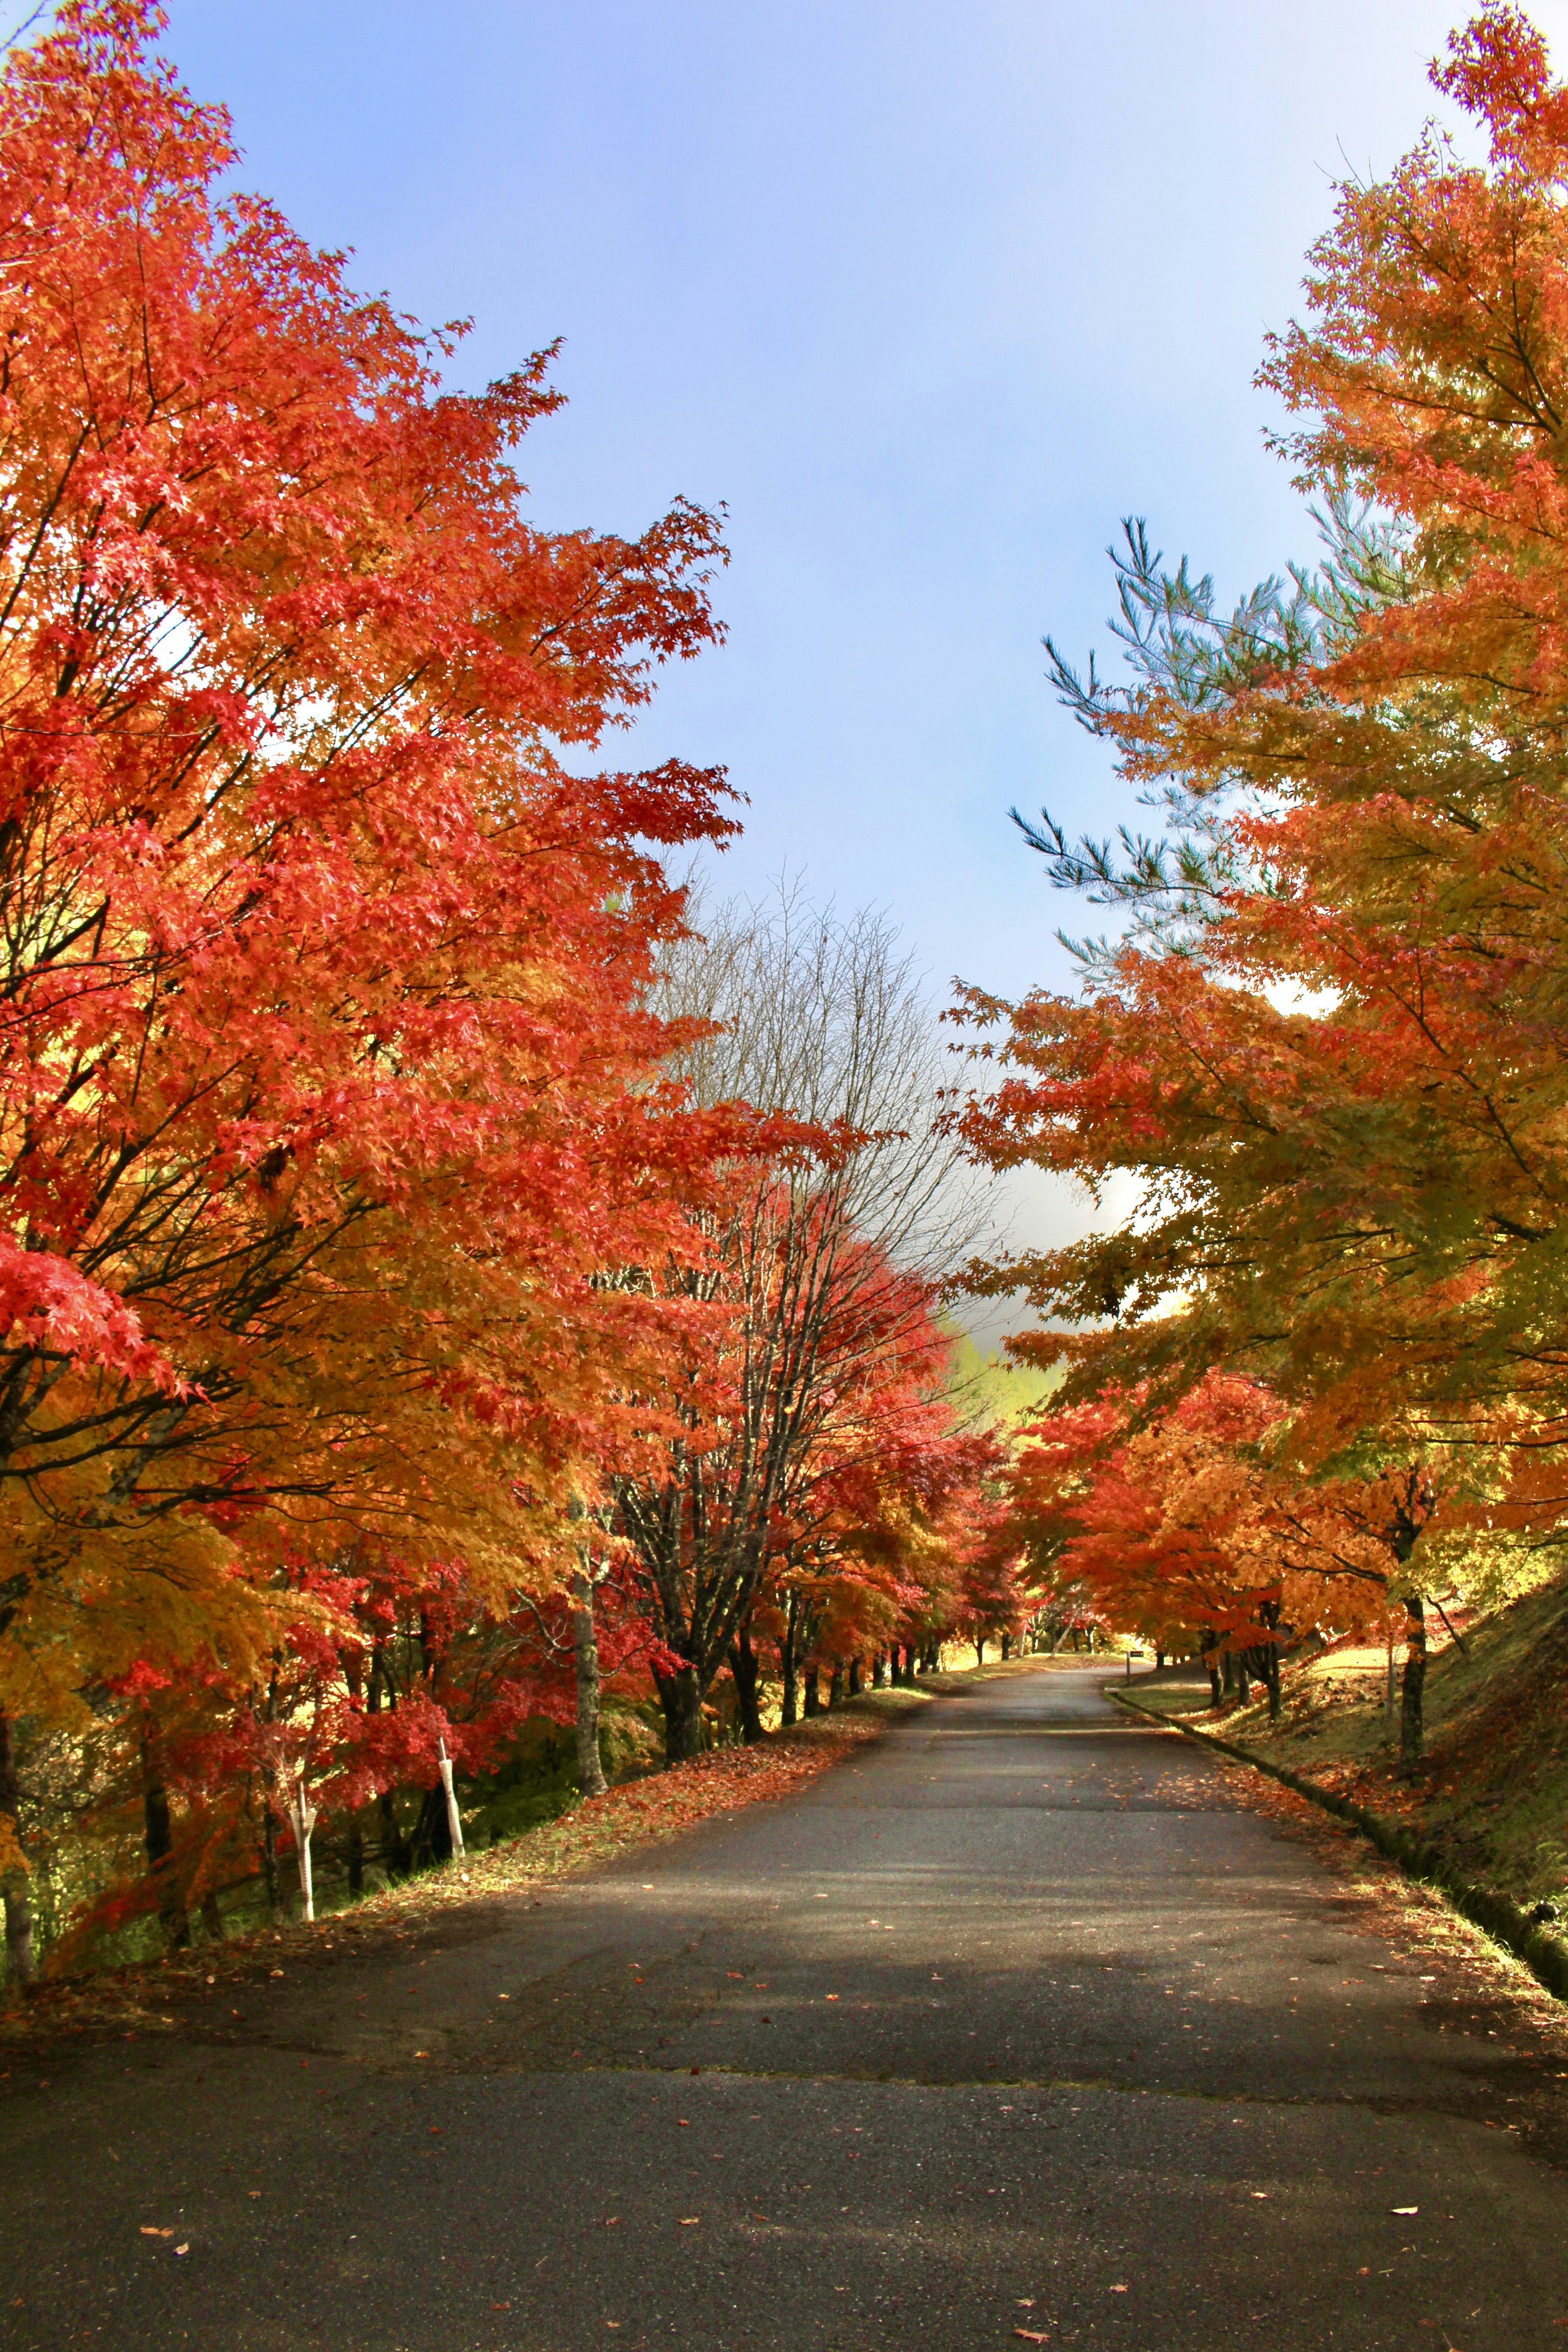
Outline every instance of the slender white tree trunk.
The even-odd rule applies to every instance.
[[[600,1673],[594,1609],[593,1582],[585,1566],[580,1564],[573,1577],[573,1621],[576,1691],[576,1726],[579,1790],[584,1799],[603,1794],[607,1790],[599,1755]]]
[[[304,1767],[301,1762],[296,1769],[292,1792],[288,1801],[288,1809],[295,1837],[304,1917],[307,1922],[313,1922],[314,1916],[310,1840],[318,1812],[310,1801],[304,1783]]]

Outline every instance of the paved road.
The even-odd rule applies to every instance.
[[[963,2352],[1038,2337],[1108,2352],[1210,2352],[1226,2346],[1516,2352],[1568,2344],[1568,2062],[1560,2032],[1458,1961],[1429,1956],[1307,1845],[1243,1807],[1226,1771],[1176,1736],[1131,1725],[1106,1703],[1095,1675],[1030,1673],[937,1705],[787,1804],[756,1807],[610,1873],[450,1923],[398,1956],[300,1969],[264,1987],[220,1990],[182,2041],[83,2050],[0,2083],[0,2343],[210,2352],[576,2352],[586,2346]]]

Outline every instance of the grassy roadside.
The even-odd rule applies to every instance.
[[[1384,1653],[1342,1649],[1286,1671],[1283,1720],[1270,1725],[1265,1699],[1213,1710],[1202,1687],[1144,1684],[1119,1696],[1144,1713],[1205,1733],[1346,1812],[1403,1864],[1442,1885],[1475,1918],[1510,1943],[1559,1990],[1568,1990],[1568,1580],[1558,1580],[1466,1629],[1463,1650],[1451,1640],[1434,1651],[1426,1685],[1426,1751],[1413,1773],[1399,1769],[1396,1727],[1385,1711],[1386,1664]],[[1538,1905],[1552,1906],[1540,1922],[1530,1917]]]
[[[403,1950],[437,1932],[461,1931],[461,1914],[530,1893],[659,1843],[706,1820],[756,1803],[790,1795],[937,1697],[958,1695],[976,1684],[1047,1663],[1016,1661],[924,1675],[914,1688],[872,1690],[750,1748],[716,1748],[683,1766],[624,1783],[498,1846],[387,1887],[310,1924],[294,1922],[126,1968],[45,1980],[0,2014],[0,2048],[78,2034],[156,2035],[178,2028],[182,1997],[215,1983],[240,1983],[282,1967],[342,1953]]]

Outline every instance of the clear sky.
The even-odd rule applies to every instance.
[[[473,318],[457,375],[482,382],[559,335],[567,411],[538,427],[522,466],[543,522],[635,530],[680,492],[729,508],[733,562],[721,590],[730,645],[671,678],[645,732],[648,752],[723,761],[750,801],[745,840],[724,862],[735,885],[758,889],[785,862],[820,896],[889,908],[941,992],[953,974],[1006,993],[1068,978],[1041,867],[1006,821],[1011,802],[1094,827],[1121,814],[1104,757],[1050,700],[1039,636],[1088,647],[1110,603],[1104,546],[1127,511],[1237,589],[1312,544],[1284,469],[1262,446],[1267,408],[1250,384],[1266,331],[1291,316],[1308,242],[1328,223],[1335,174],[1386,170],[1436,104],[1424,71],[1458,11],[1443,0],[171,0],[168,51],[196,94],[228,104],[256,185],[316,244],[354,247],[353,277],[427,320]],[[1533,13],[1568,61],[1568,0],[1543,0]]]

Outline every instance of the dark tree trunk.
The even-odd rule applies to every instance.
[[[348,1885],[351,1895],[361,1895],[363,1890],[364,1843],[363,1829],[357,1819],[350,1826],[347,1840],[347,1866]]]
[[[262,1840],[262,1874],[264,1893],[268,1921],[275,1924],[279,1915],[279,1897],[276,1843],[276,1823],[270,1803],[264,1801]]]
[[[4,1904],[6,1959],[11,1983],[24,1987],[33,1982],[36,1974],[32,1919],[26,1894],[25,1869],[17,1868],[0,1874],[0,1898]],[[6,1817],[20,1853],[19,1822],[20,1801],[12,1720],[0,1711],[0,1817]]]
[[[860,1657],[857,1654],[849,1660],[847,1669],[847,1687],[848,1695],[853,1697],[858,1696],[862,1687],[862,1669]]]
[[[1010,1659],[1012,1648],[1012,1636],[1005,1632],[1001,1637],[1001,1657],[1003,1662],[1006,1662]]]
[[[834,1659],[828,1687],[827,1705],[829,1709],[837,1708],[841,1703],[844,1696],[845,1670],[842,1659]]]
[[[1211,1706],[1216,1708],[1222,1705],[1224,1696],[1219,1660],[1216,1648],[1216,1637],[1212,1628],[1203,1628],[1201,1632],[1201,1652],[1208,1676],[1211,1695]]]
[[[889,1665],[887,1654],[879,1650],[875,1654],[873,1662],[872,1679],[874,1688],[882,1688],[887,1686],[889,1678]]]
[[[760,1662],[752,1643],[749,1625],[742,1625],[730,1652],[730,1665],[734,1685],[743,1740],[747,1744],[755,1744],[764,1737],[760,1710]]]
[[[977,1666],[983,1666],[984,1663],[984,1655],[985,1637],[982,1635],[976,1635],[974,1643]]]
[[[1276,1723],[1282,1719],[1282,1699],[1280,1683],[1280,1658],[1279,1640],[1271,1640],[1261,1650],[1260,1662],[1268,1694],[1269,1720]],[[1278,1602],[1263,1602],[1260,1612],[1263,1621],[1272,1633],[1278,1631],[1280,1614]]]
[[[818,1664],[812,1659],[803,1667],[804,1716],[809,1718],[817,1716],[821,1711]]]
[[[412,1842],[413,1860],[417,1867],[433,1866],[450,1859],[453,1846],[444,1785],[438,1782],[424,1792]]]
[[[1251,1679],[1246,1652],[1237,1653],[1236,1663],[1237,1691],[1240,1704],[1247,1706],[1251,1701]]]
[[[215,1946],[222,1943],[225,1939],[221,1911],[216,1892],[209,1889],[202,1896],[200,1915],[205,1934],[208,1944]]]
[[[383,1791],[378,1798],[378,1809],[381,1820],[381,1853],[384,1865],[391,1876],[403,1877],[408,1875],[412,1865],[412,1854],[398,1821],[395,1801],[390,1791]]]
[[[1411,1769],[1420,1761],[1424,1742],[1424,1692],[1427,1658],[1425,1605],[1420,1595],[1406,1598],[1406,1653],[1401,1690],[1400,1747],[1401,1765]]]
[[[798,1596],[792,1590],[786,1601],[784,1631],[778,1644],[781,1684],[781,1727],[788,1727],[797,1722],[799,1706],[798,1676],[800,1641]]]
[[[701,1698],[695,1670],[688,1664],[674,1674],[656,1676],[666,1727],[666,1769],[693,1759],[702,1750]]]
[[[142,1746],[143,1770],[148,1773],[143,1792],[144,1848],[158,1893],[158,1910],[170,1949],[185,1949],[190,1944],[189,1917],[173,1861],[172,1819],[166,1788],[152,1772],[146,1742]]]
[[[575,1677],[577,1773],[580,1796],[585,1799],[604,1795],[606,1788],[599,1750],[600,1706],[600,1670],[591,1578],[581,1566],[574,1573],[572,1613]]]

